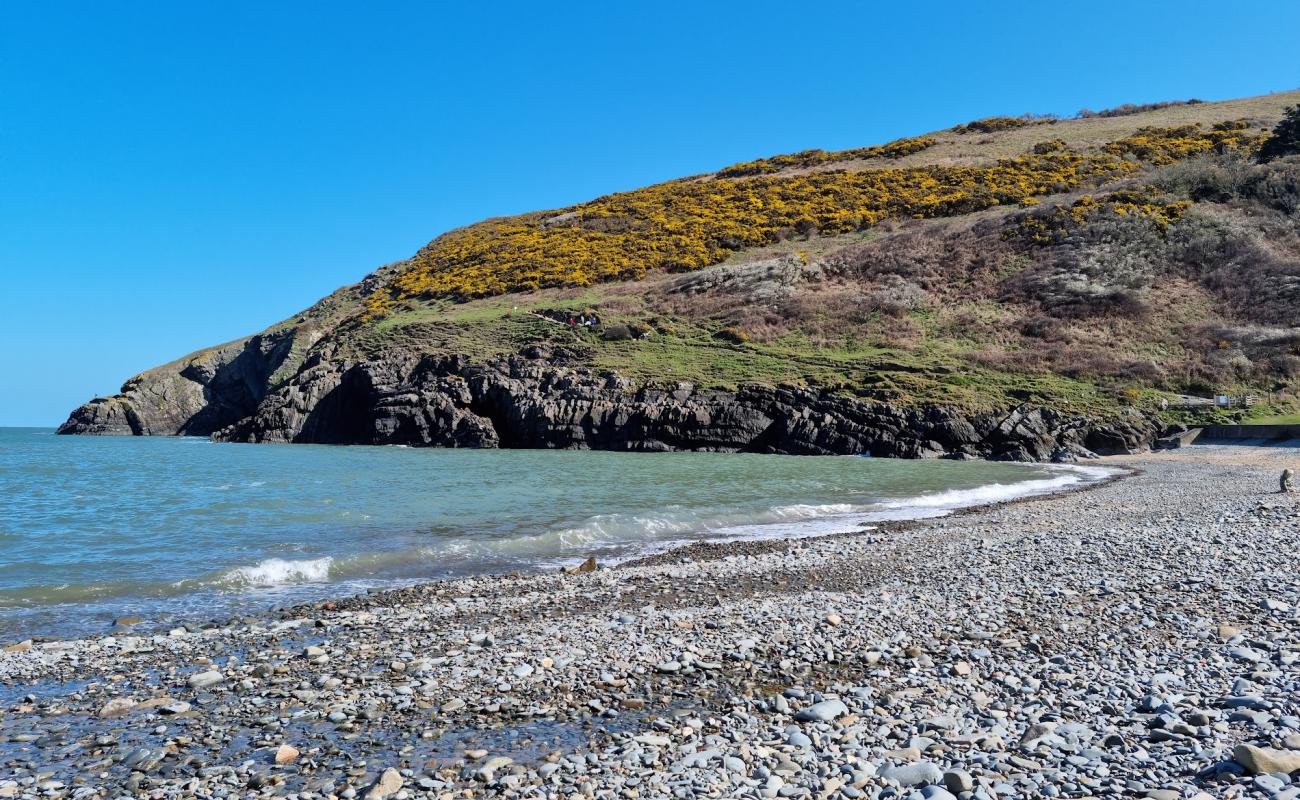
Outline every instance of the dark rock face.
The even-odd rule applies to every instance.
[[[126,435],[189,435],[206,436],[253,413],[266,395],[271,376],[283,363],[293,346],[293,331],[263,334],[198,353],[134,377],[126,382],[117,396],[96,399],[76,409],[57,431],[61,434]]]
[[[1151,420],[1136,414],[1125,420],[1097,421],[1024,405],[1005,413],[965,414],[941,406],[903,407],[811,388],[750,386],[733,392],[702,390],[684,382],[672,388],[636,388],[622,376],[568,365],[565,354],[534,346],[518,356],[477,365],[455,355],[423,355],[398,350],[366,361],[334,358],[328,349],[317,351],[274,390],[268,386],[292,347],[292,334],[257,336],[153,370],[127,382],[120,395],[95,400],[74,411],[59,433],[158,435],[209,435],[223,441],[370,444],[455,447],[744,452],[795,454],[863,454],[907,458],[958,457],[1032,461],[1070,461],[1095,454],[1131,453],[1150,448],[1160,432]]]
[[[253,413],[214,433],[214,438],[225,441],[396,444],[419,446],[596,449],[630,451],[736,451],[794,454],[869,454],[885,458],[970,457],[1029,461],[1070,460],[1094,454],[1131,453],[1149,448],[1159,432],[1155,423],[1137,414],[1126,420],[1102,422],[1063,415],[1050,409],[1022,406],[1007,413],[966,415],[943,407],[906,408],[804,387],[746,387],[734,392],[706,391],[685,383],[671,389],[635,387],[616,374],[569,367],[544,348],[534,348],[523,355],[484,364],[472,364],[458,356],[419,356],[401,351],[367,361],[333,361],[321,355],[310,361],[288,382],[264,398]]]

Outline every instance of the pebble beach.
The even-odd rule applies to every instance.
[[[1300,642],[1300,494],[1277,493],[1281,469],[1300,466],[1300,447],[1199,446],[1102,462],[1121,476],[1084,490],[813,539],[696,545],[631,563],[587,572],[464,578],[167,630],[127,623],[96,639],[6,643],[0,655],[0,797],[540,798],[713,798],[1300,797]]]

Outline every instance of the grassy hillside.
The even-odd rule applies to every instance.
[[[1245,413],[1258,417],[1300,412],[1300,158],[1258,164],[1254,155],[1299,92],[1223,102],[1169,104],[1069,118],[993,117],[885,144],[836,152],[810,151],[743,162],[698,175],[563,208],[486,221],[447,233],[404,262],[387,266],[278,327],[294,332],[294,351],[275,379],[281,380],[316,353],[358,358],[392,349],[462,353],[477,359],[512,354],[536,342],[550,344],[570,363],[618,372],[640,383],[690,382],[728,388],[750,383],[815,384],[903,403],[942,402],[970,409],[1001,408],[1025,400],[1094,414],[1177,404],[1179,394],[1256,394],[1263,402]],[[585,312],[600,314],[603,328],[574,330],[554,320]]]

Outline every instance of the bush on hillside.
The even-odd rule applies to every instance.
[[[748,342],[750,338],[746,332],[734,327],[730,327],[719,331],[715,334],[715,338],[734,344],[744,344]]]
[[[934,139],[927,137],[914,137],[896,140],[882,145],[831,152],[816,149],[740,163],[720,170],[716,175],[721,178],[736,178],[775,173],[788,169],[807,168],[830,163],[860,160],[883,159],[897,159],[926,149],[935,143]]]
[[[1182,194],[1197,202],[1227,203],[1234,202],[1255,203],[1285,214],[1294,214],[1300,211],[1300,161],[1291,159],[1261,163],[1233,154],[1195,159],[1167,167],[1153,174],[1151,182],[1168,192]]]
[[[1049,342],[1058,342],[1064,340],[1066,336],[1063,321],[1055,317],[1040,315],[1035,315],[1021,321],[1019,328],[1020,333],[1024,336]]]
[[[827,273],[866,286],[879,284],[888,276],[896,276],[937,297],[952,295],[969,297],[973,287],[987,284],[1002,271],[1012,248],[999,237],[1000,222],[986,220],[914,221],[901,224],[894,232],[863,243],[844,248],[822,261]]]
[[[1008,278],[1004,283],[1004,298],[1037,306],[1050,314],[1070,318],[1112,315],[1141,316],[1146,312],[1146,296],[1167,261],[1165,235],[1160,225],[1144,215],[1107,213],[1097,216],[1085,216],[1081,221],[1053,231],[1043,257],[1033,266]]]
[[[1143,186],[1136,188],[1122,190],[1099,196],[1085,195],[1069,205],[1056,204],[1050,207],[1041,207],[1011,219],[1005,235],[1038,245],[1053,245],[1063,243],[1083,228],[1098,221],[1118,217],[1129,217],[1149,222],[1162,236],[1170,225],[1181,217],[1191,205],[1191,201],[1166,199],[1155,186]]]
[[[1143,104],[1126,103],[1112,108],[1093,111],[1085,108],[1080,110],[1075,116],[1080,119],[1093,118],[1102,118],[1126,116],[1174,106],[1199,104],[1205,102],[1197,99],[1155,102]]]
[[[1294,222],[1289,219],[1241,215],[1214,205],[1199,206],[1172,230],[1169,238],[1170,258],[1179,271],[1193,277],[1213,292],[1242,319],[1261,324],[1300,326],[1300,246]]]
[[[959,134],[982,133],[991,133],[1024,127],[1036,123],[1025,117],[995,116],[977,120],[961,125],[955,126],[952,130]]]
[[[1263,163],[1288,155],[1300,154],[1300,105],[1287,108],[1282,119],[1273,130],[1271,137],[1264,142],[1259,152],[1259,158]]]
[[[863,300],[869,310],[896,318],[905,316],[912,312],[928,306],[929,296],[923,288],[897,275],[883,275],[878,282],[864,293]]]
[[[1035,144],[1032,148],[1032,153],[1040,155],[1068,150],[1067,144],[1062,140],[1058,138],[1043,141]]]
[[[613,324],[605,327],[602,332],[602,336],[605,340],[612,341],[625,341],[635,338],[629,326],[625,324]]]
[[[1119,156],[1130,156],[1151,164],[1166,165],[1182,160],[1212,153],[1224,154],[1234,151],[1248,153],[1256,152],[1266,137],[1250,132],[1248,121],[1239,119],[1217,123],[1205,132],[1199,124],[1169,128],[1142,127],[1133,135],[1105,145],[1102,151]]]
[[[618,323],[605,326],[602,331],[602,338],[611,341],[623,341],[644,338],[652,333],[652,328],[644,323],[634,322]]]

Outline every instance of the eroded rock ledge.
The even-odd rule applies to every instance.
[[[598,449],[634,451],[739,451],[792,454],[867,454],[905,458],[957,456],[1037,461],[1098,453],[1127,453],[1150,447],[1159,429],[1144,417],[1103,422],[1065,416],[1048,409],[1023,406],[1008,413],[966,415],[941,407],[908,408],[815,389],[791,387],[746,387],[734,392],[701,390],[687,383],[673,389],[637,388],[616,374],[567,367],[546,348],[533,347],[518,356],[483,364],[472,364],[462,357],[394,353],[374,360],[308,363],[290,382],[266,397],[253,414],[213,434],[225,441],[396,444],[419,446]]]
[[[271,375],[283,364],[293,345],[295,330],[278,333],[261,334],[196,353],[128,379],[117,395],[95,399],[75,409],[57,432],[61,434],[118,435],[176,435],[205,436],[253,413],[267,393]]]
[[[673,388],[638,388],[617,374],[567,365],[564,355],[536,345],[516,356],[476,364],[461,356],[392,352],[366,360],[337,359],[316,351],[287,381],[270,391],[263,384],[282,356],[278,344],[254,338],[225,353],[229,360],[172,373],[150,372],[125,386],[122,394],[79,407],[60,429],[61,433],[184,435],[210,435],[220,441],[659,451],[681,450],[797,454],[869,454],[882,457],[960,457],[1039,461],[1139,451],[1150,447],[1160,432],[1154,421],[1135,413],[1124,420],[1092,420],[1026,404],[1005,413],[966,414],[940,406],[906,407],[816,388],[750,386],[734,391],[703,390],[685,382]]]

